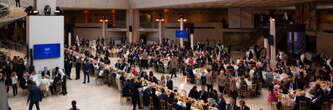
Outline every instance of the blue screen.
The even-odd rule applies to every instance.
[[[38,45],[34,45],[33,48],[34,53],[33,54],[33,58],[36,59],[41,59],[56,58],[60,57],[60,44],[36,44]]]
[[[188,34],[186,30],[176,30],[176,37],[179,38],[187,38]]]

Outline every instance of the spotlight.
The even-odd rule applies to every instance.
[[[25,9],[25,11],[28,15],[32,14],[33,7],[31,5],[29,6]]]
[[[57,6],[55,11],[54,14],[57,15],[63,15],[63,11],[64,12],[61,8]]]
[[[49,5],[45,5],[44,10],[44,15],[49,15],[47,16],[51,15],[51,7]]]
[[[39,13],[39,11],[37,10],[33,10],[30,15],[38,15]]]

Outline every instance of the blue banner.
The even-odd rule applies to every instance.
[[[185,30],[176,30],[176,38],[187,38],[188,36],[188,32]]]

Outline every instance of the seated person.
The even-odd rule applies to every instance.
[[[164,89],[162,87],[161,92],[160,96],[159,94],[159,99],[162,100],[167,100],[168,99],[168,95],[166,94]]]
[[[294,106],[293,110],[299,110],[300,108],[300,101],[303,101],[307,103],[308,104],[310,104],[310,99],[306,97],[305,98],[305,94],[304,91],[296,91],[295,105]]]
[[[193,86],[189,93],[188,97],[195,98],[193,99],[198,99],[199,97],[199,93],[196,86]]]
[[[40,87],[42,91],[44,96],[48,94],[51,81],[48,77],[49,76],[43,76],[41,80],[40,81]]]
[[[44,67],[44,69],[41,73],[42,77],[46,75],[50,76],[51,75],[49,69],[48,71],[47,67]]]

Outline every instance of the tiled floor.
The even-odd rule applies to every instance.
[[[44,99],[43,100],[40,105],[42,110],[65,110],[70,108],[70,104],[72,100],[76,100],[78,103],[78,107],[82,110],[130,110],[132,109],[131,105],[125,105],[120,103],[120,94],[118,90],[114,88],[109,87],[105,85],[96,85],[94,79],[88,84],[82,84],[82,80],[83,76],[81,74],[81,80],[68,80],[68,95],[64,96],[60,95],[50,96]],[[250,106],[251,110],[259,110],[259,108],[263,108],[263,110],[268,110],[268,104],[266,101],[267,91],[262,89],[262,95],[255,98],[245,99],[248,106]],[[27,110],[26,97],[27,96],[23,96],[22,91],[20,91],[18,96],[13,97],[11,91],[9,93],[9,105],[15,110]],[[180,88],[181,85],[183,85],[183,88],[188,92],[193,85],[182,81],[180,76],[174,79],[174,85]],[[160,78],[161,74],[156,73],[157,78]],[[116,59],[112,59],[112,61],[116,61]],[[72,73],[75,72],[74,68]]]

